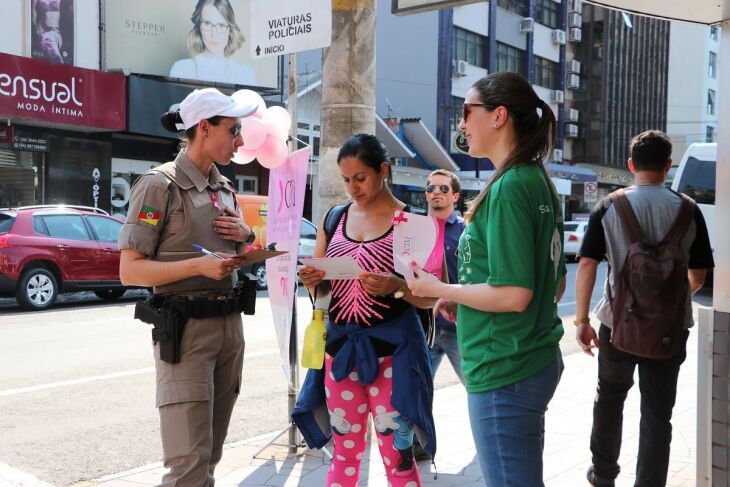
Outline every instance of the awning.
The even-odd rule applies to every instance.
[[[462,190],[480,191],[487,183],[491,179],[495,172],[494,170],[481,170],[478,178],[477,179],[475,171],[461,171],[457,173],[460,179]],[[551,179],[556,188],[558,195],[563,196],[567,196],[571,194],[571,181],[566,179],[552,176]]]
[[[634,178],[633,174],[628,169],[592,164],[581,164],[580,166],[585,169],[593,171],[596,175],[596,179],[595,181],[601,184],[606,184],[622,186],[628,186],[633,184]]]
[[[566,179],[576,182],[597,182],[597,175],[593,170],[584,167],[563,165],[564,164],[548,163],[545,165],[549,173],[552,177]]]
[[[380,116],[376,114],[376,135],[383,143],[387,149],[389,157],[400,158],[414,158],[417,154],[408,148],[392,130],[391,130]]]
[[[681,20],[706,24],[714,24],[730,19],[730,2],[726,0],[704,0],[682,1],[650,0],[587,0],[587,3],[628,12],[674,20]]]
[[[454,172],[460,170],[449,154],[423,123],[420,118],[408,118],[399,120],[403,129],[403,134],[419,156],[429,165],[448,170]]]

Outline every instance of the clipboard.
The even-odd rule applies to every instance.
[[[245,259],[244,262],[246,264],[252,264],[285,254],[289,252],[285,251],[259,250],[252,250],[254,251],[243,252],[236,254],[236,257]]]

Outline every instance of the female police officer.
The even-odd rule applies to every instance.
[[[213,163],[228,164],[237,148],[242,145],[240,117],[249,116],[258,108],[254,105],[238,103],[213,88],[192,91],[181,104],[179,112],[166,112],[161,119],[162,125],[170,131],[185,130],[181,150],[175,159],[141,176],[132,189],[128,217],[119,237],[121,281],[125,284],[153,287],[160,310],[174,311],[176,317],[182,317],[181,340],[176,364],[161,345],[168,344],[155,323],[154,350],[157,381],[156,404],[159,409],[164,463],[170,470],[162,479],[163,486],[213,486],[213,472],[222,455],[222,449],[234,404],[240,391],[244,344],[238,294],[233,292],[237,283],[236,270],[242,261],[235,256],[237,248],[251,237],[252,233],[240,217],[232,183],[220,174]],[[217,255],[202,255],[192,247],[194,243]]]

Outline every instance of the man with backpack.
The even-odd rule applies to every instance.
[[[592,463],[587,473],[588,482],[595,487],[613,487],[620,470],[618,460],[622,439],[623,404],[633,382],[634,370],[638,366],[641,397],[640,433],[635,485],[645,487],[666,485],[671,437],[671,416],[676,397],[679,369],[686,356],[686,344],[689,328],[693,326],[691,295],[702,287],[708,269],[714,267],[707,229],[701,212],[692,200],[665,187],[664,182],[671,165],[672,143],[662,131],[650,130],[635,136],[630,143],[629,169],[635,174],[634,185],[617,191],[602,199],[593,209],[580,251],[576,282],[576,338],[584,353],[593,356],[592,347],[598,348],[598,387],[594,404],[591,440]],[[603,296],[593,311],[601,323],[597,336],[589,318],[589,304],[596,278],[597,267],[602,258],[607,258],[609,268]]]

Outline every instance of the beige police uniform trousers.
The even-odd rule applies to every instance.
[[[160,360],[158,344],[154,346],[154,351],[157,380],[156,404],[159,409],[164,466],[171,470],[163,476],[161,487],[212,487],[214,483],[214,468],[220,460],[233,408],[240,392],[244,347],[243,329],[241,315],[235,313],[227,316],[201,319],[190,319],[186,325],[181,346],[181,361],[175,365]]]

